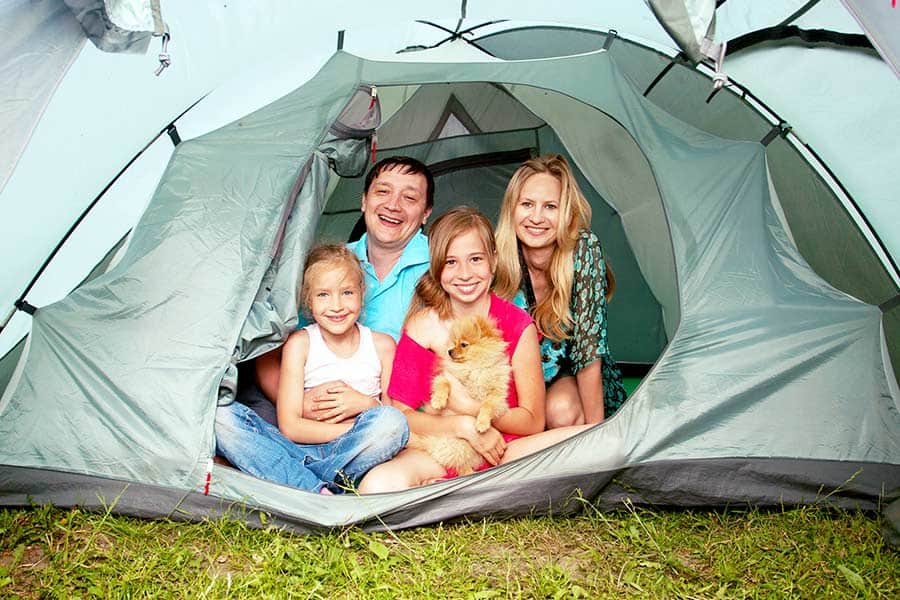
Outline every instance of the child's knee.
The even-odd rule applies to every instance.
[[[408,441],[409,435],[409,426],[405,415],[399,410],[393,407],[385,406],[379,406],[366,411],[361,416],[364,422],[361,424],[366,428],[368,437],[374,441],[379,441],[390,447],[395,448],[395,452],[404,447]]]
[[[411,482],[407,481],[409,479],[408,474],[403,470],[390,463],[385,463],[372,468],[363,478],[359,484],[358,489],[361,494],[384,493],[403,490],[412,487]]]

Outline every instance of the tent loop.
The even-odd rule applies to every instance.
[[[160,64],[153,74],[158,77],[165,69],[171,65],[171,59],[167,49],[169,41],[171,37],[168,31],[167,31],[162,34],[161,51],[158,56]]]
[[[783,138],[787,136],[787,134],[791,132],[792,128],[786,121],[780,121],[779,123],[775,124],[760,142],[762,145],[767,147],[775,138],[780,136]]]
[[[17,299],[14,304],[15,308],[30,315],[34,315],[38,308],[32,305],[24,299]]]
[[[173,122],[166,128],[166,132],[169,136],[174,146],[178,146],[182,141],[178,132],[177,128]]]
[[[602,48],[605,51],[609,51],[609,50],[617,38],[618,34],[617,30],[611,28],[608,32]]]

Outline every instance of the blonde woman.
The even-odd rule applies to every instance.
[[[599,423],[613,414],[625,400],[626,395],[619,372],[610,354],[607,337],[607,303],[616,287],[611,269],[606,265],[598,238],[590,230],[591,209],[576,182],[565,157],[550,153],[527,161],[513,175],[505,192],[496,233],[498,260],[494,292],[524,307],[532,315],[542,336],[541,353],[544,378],[547,386],[546,419],[548,428],[587,423]]]

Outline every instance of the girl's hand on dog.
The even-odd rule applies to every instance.
[[[477,432],[475,425],[475,419],[472,417],[465,417],[465,419],[461,437],[470,443],[472,446],[490,465],[495,466],[499,463],[506,450],[506,443],[499,431],[493,427],[482,433]]]
[[[354,417],[363,411],[376,405],[378,401],[357,391],[343,382],[335,382],[314,388],[318,392],[310,395],[310,402],[312,418],[319,421],[333,423],[341,422]]]

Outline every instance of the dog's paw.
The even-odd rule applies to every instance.
[[[432,392],[430,402],[432,408],[439,410],[443,410],[447,405],[450,393],[450,383],[446,378],[438,376],[434,380],[432,386]]]
[[[479,411],[476,418],[475,428],[478,433],[483,433],[488,430],[491,426],[491,416],[490,411],[483,407]]]

